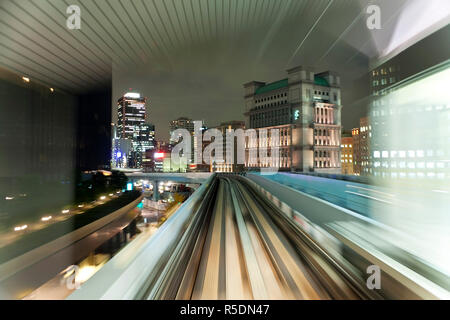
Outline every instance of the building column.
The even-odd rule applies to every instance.
[[[160,197],[159,190],[159,185],[158,187],[159,181],[155,180],[152,181],[153,187],[153,195],[152,200],[155,201],[159,201]]]

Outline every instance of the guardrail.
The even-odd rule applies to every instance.
[[[398,233],[397,231],[376,221],[318,198],[273,181],[254,174],[248,174],[247,176],[254,186],[285,214],[287,218],[294,220],[300,229],[305,232],[325,248],[333,258],[348,269],[355,277],[362,286],[366,286],[366,280],[370,275],[365,272],[368,265],[378,265],[384,273],[384,283],[381,290],[373,290],[374,293],[389,299],[450,299],[450,293],[439,285],[403,264],[399,263],[367,241],[363,245],[354,232],[356,228],[366,231],[361,235],[368,237],[367,229],[373,233],[382,232]],[[341,226],[353,226],[353,233],[343,229]],[[446,278],[436,271],[437,277],[441,279]],[[420,268],[429,269],[423,264]],[[417,265],[422,263],[418,260]]]
[[[140,235],[123,249],[107,263],[84,284],[67,298],[69,300],[95,300],[104,299],[109,300],[113,299],[117,300],[126,299],[138,299],[142,298],[142,294],[146,289],[145,284],[151,282],[159,276],[155,273],[160,269],[163,259],[171,254],[183,233],[198,205],[203,199],[215,176],[211,175],[150,238],[145,238],[145,234]]]
[[[304,172],[291,172],[289,173],[298,174],[319,177],[331,179],[341,180],[359,183],[364,184],[374,184],[373,181],[376,180],[372,177],[365,176],[349,175],[340,174],[324,173],[320,173],[314,172],[316,173]]]
[[[143,197],[139,196],[136,200],[98,220],[69,233],[63,236],[49,242],[43,245],[0,265],[0,281],[1,281],[8,277],[58,251],[79,240],[101,228],[111,222],[119,218],[135,207],[141,202]]]

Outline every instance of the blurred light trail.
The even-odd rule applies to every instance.
[[[382,199],[381,199],[371,196],[355,192],[349,191],[344,191],[347,193],[356,195],[370,199],[382,202],[389,204],[391,204],[393,203]]]

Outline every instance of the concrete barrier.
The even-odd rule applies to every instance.
[[[66,247],[94,232],[122,216],[138,205],[142,200],[143,196],[141,196],[132,202],[125,206],[93,222],[45,244],[17,257],[10,260],[0,265],[0,282],[25,269]]]

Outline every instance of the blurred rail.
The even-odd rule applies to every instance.
[[[225,174],[211,176],[163,225],[151,239],[144,241],[137,239],[110,261],[86,283],[69,298],[74,299],[296,299],[373,299],[394,298],[398,292],[400,298],[424,298],[431,297],[425,292],[418,294],[412,291],[416,287],[399,283],[404,278],[392,273],[384,283],[384,290],[371,290],[367,288],[365,268],[371,264],[370,255],[359,252],[344,242],[310,221],[278,199],[268,196],[268,192],[252,180],[242,176]],[[320,207],[323,213],[340,209],[335,206],[306,197],[304,201]]]

